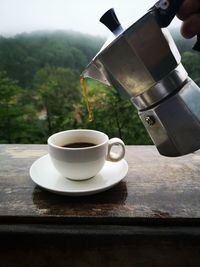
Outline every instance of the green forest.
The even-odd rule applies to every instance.
[[[111,137],[116,136],[122,138],[126,144],[152,144],[151,140],[143,126],[139,118],[136,110],[130,102],[121,98],[113,88],[107,87],[95,81],[86,80],[86,85],[88,93],[89,101],[93,113],[94,121],[88,122],[88,116],[79,80],[80,75],[87,65],[100,49],[105,40],[102,38],[74,32],[70,31],[55,31],[53,32],[36,32],[8,37],[0,36],[0,143],[29,143],[33,144],[40,143],[46,143],[48,136],[55,132],[63,130],[78,128],[88,128],[103,131]],[[196,52],[192,51],[190,42],[186,40],[184,41],[172,33],[182,56],[182,62],[191,78],[200,86],[200,54]]]

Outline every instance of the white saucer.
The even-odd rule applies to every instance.
[[[61,176],[54,167],[51,162],[49,155],[48,154],[36,160],[32,165],[30,169],[30,174],[31,178],[36,184],[45,189],[55,193],[64,195],[77,196],[88,195],[98,193],[106,190],[112,187],[121,181],[126,175],[128,171],[128,164],[124,159],[120,161],[115,163],[107,161],[106,162],[102,170],[94,177],[90,179],[82,181],[73,181]]]

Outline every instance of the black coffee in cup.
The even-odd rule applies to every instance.
[[[69,148],[80,148],[91,147],[96,146],[96,144],[87,142],[73,142],[75,143],[71,143],[63,145],[62,147]]]

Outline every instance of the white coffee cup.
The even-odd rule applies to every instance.
[[[107,159],[109,161],[115,162],[119,161],[124,158],[125,152],[125,146],[122,140],[118,138],[109,139],[105,133],[99,131],[87,129],[76,129],[74,130],[70,130],[59,132],[54,134],[48,138],[48,144],[49,154],[52,162],[54,166],[61,175],[67,178],[74,180],[83,180],[88,179],[96,175],[103,167]],[[94,144],[93,146],[81,147],[69,147],[72,146],[80,146],[80,143],[90,143]],[[117,153],[111,151],[112,147],[117,145],[121,146]]]

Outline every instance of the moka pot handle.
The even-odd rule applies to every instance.
[[[171,22],[174,18],[178,11],[184,1],[185,0],[159,0],[150,10],[154,15],[158,24],[161,28],[167,27]],[[194,50],[199,51],[200,51],[200,33],[198,33],[197,36],[197,40],[193,48]]]

